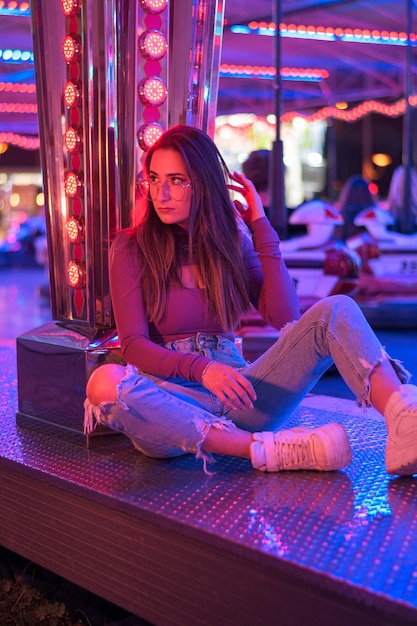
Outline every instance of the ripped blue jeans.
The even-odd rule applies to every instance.
[[[388,356],[355,302],[349,296],[337,295],[321,300],[307,310],[299,320],[288,324],[283,328],[277,341],[253,363],[246,363],[233,342],[225,338],[202,334],[164,344],[166,348],[182,351],[197,351],[213,360],[239,368],[252,383],[257,396],[253,409],[229,410],[200,383],[176,378],[162,378],[139,372],[131,365],[127,365],[125,375],[118,387],[118,400],[94,406],[86,399],[85,406],[85,428],[87,432],[94,428],[95,421],[127,435],[139,451],[151,457],[164,458],[193,453],[204,460],[204,464],[212,457],[201,449],[206,434],[211,427],[227,429],[237,427],[252,432],[279,429],[323,374],[333,363],[362,406],[369,406],[369,374],[385,357],[390,360],[402,384],[411,378],[400,362],[393,360]]]

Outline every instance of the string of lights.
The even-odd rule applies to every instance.
[[[36,83],[27,83],[13,82],[7,81],[9,82],[0,82],[0,92],[5,91],[3,92],[10,93],[36,93]]]
[[[404,32],[400,32],[384,30],[334,27],[317,26],[309,25],[310,26],[292,24],[280,23],[279,30],[281,37],[295,38],[330,41],[342,41],[350,43],[361,43],[404,46],[408,44],[408,35]],[[266,36],[275,36],[276,32],[276,23],[259,22],[253,21],[246,25],[231,25],[230,32],[237,34],[242,34]],[[416,33],[410,33],[410,43],[415,46],[417,39]]]
[[[12,133],[8,132],[9,133],[0,133],[0,144],[8,144],[25,149],[30,150],[35,150],[39,149],[39,137],[30,136],[32,137]]]
[[[281,123],[286,123],[290,122],[296,117],[302,117],[308,122],[313,122],[333,118],[349,122],[354,122],[371,113],[377,113],[389,117],[397,117],[403,114],[406,108],[406,100],[403,98],[392,104],[386,104],[372,100],[366,101],[348,110],[342,110],[335,106],[327,106],[311,114],[305,114],[298,112],[287,112],[281,116]],[[411,107],[417,106],[417,96],[410,96],[409,101]]]
[[[10,0],[7,2],[4,0],[0,0],[0,15],[9,15],[26,17],[30,16],[30,3],[27,1],[23,1],[19,2],[15,0]]]
[[[37,114],[38,108],[36,104],[20,103],[12,103],[4,102],[0,104],[0,112],[3,113],[29,114]]]
[[[0,62],[7,63],[34,63],[33,52],[28,50],[21,50],[17,49],[13,50],[9,49],[0,49]]]
[[[352,123],[357,121],[371,113],[376,113],[388,117],[397,117],[405,113],[406,105],[406,100],[403,98],[392,104],[387,104],[373,100],[365,101],[350,109],[343,110],[335,106],[326,106],[310,114],[297,111],[292,111],[284,113],[280,119],[280,123],[290,123],[296,118],[302,118],[309,123],[313,123],[319,120],[336,119],[343,121]],[[27,149],[36,149],[39,145],[39,139],[34,137],[25,137],[21,135],[15,135],[2,133],[0,136],[0,143],[3,142],[11,143]],[[0,105],[0,112],[6,112],[10,113],[19,112],[24,113],[24,110],[18,111],[12,109],[18,105],[12,103],[4,103]],[[409,101],[411,107],[417,107],[417,96],[410,96]],[[14,138],[10,141],[6,141],[5,136]],[[33,107],[36,105],[22,105],[21,106]],[[27,112],[35,113],[36,111],[28,110]],[[27,142],[23,141],[27,138]]]
[[[220,67],[219,77],[232,78],[254,78],[272,80],[276,75],[276,68],[273,66],[255,66],[245,65],[223,64]],[[283,80],[301,81],[319,82],[329,77],[328,71],[324,69],[308,68],[293,68],[285,67],[280,69],[280,75]]]

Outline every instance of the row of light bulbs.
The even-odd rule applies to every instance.
[[[30,11],[30,4],[27,0],[19,2],[15,0],[8,0],[8,3],[4,0],[0,0],[0,10],[6,13],[15,13],[22,14]]]
[[[65,17],[69,19],[69,23],[71,30],[65,37],[62,46],[63,59],[67,65],[69,78],[64,87],[63,94],[64,103],[69,113],[69,125],[64,133],[63,142],[72,166],[79,163],[81,154],[83,150],[83,136],[80,124],[81,114],[80,108],[82,103],[82,87],[79,80],[75,80],[73,76],[79,76],[79,66],[82,56],[82,45],[80,35],[74,30],[81,12],[81,0],[62,0],[62,9]],[[85,240],[85,223],[81,213],[81,209],[79,204],[82,200],[84,187],[82,173],[78,168],[71,168],[65,173],[64,182],[64,188],[69,202],[72,206],[72,214],[66,221],[66,231],[69,242],[75,246],[83,244]],[[75,248],[72,253],[79,258],[70,259],[67,269],[67,278],[69,285],[75,289],[85,288],[86,282],[86,271],[82,253],[75,254]]]
[[[142,105],[146,107],[159,107],[164,103],[167,97],[167,86],[165,82],[160,76],[153,74],[140,79],[137,89],[137,95]],[[146,61],[159,61],[167,54],[167,40],[165,36],[160,30],[154,28],[143,31],[138,40],[138,51]],[[76,33],[70,32],[65,36],[62,46],[63,57],[68,66],[80,63],[82,54],[82,44],[81,37]],[[84,182],[81,172],[70,168],[65,174],[64,183],[65,192],[68,198],[74,202],[81,199],[83,195]],[[78,111],[82,101],[82,84],[70,76],[64,87],[63,97],[65,105],[70,112]],[[144,122],[138,130],[137,135],[139,146],[144,152],[157,140],[164,130],[158,122]],[[63,138],[66,151],[72,157],[83,151],[83,138],[82,129],[75,124],[70,124],[66,130]],[[67,235],[71,244],[82,244],[85,239],[85,223],[83,217],[73,212],[66,225]],[[86,273],[83,261],[76,259],[72,259],[69,264],[67,272],[70,286],[76,289],[84,288],[86,284]],[[167,0],[140,0],[140,6],[147,14],[157,14],[166,9]],[[76,18],[80,13],[83,0],[62,0],[62,7],[64,14],[67,18]]]
[[[167,98],[168,92],[166,83],[156,72],[158,65],[152,62],[159,62],[167,55],[168,43],[165,34],[158,28],[147,28],[145,18],[145,29],[139,37],[138,46],[139,53],[145,62],[144,67],[145,75],[138,84],[137,92],[140,103],[146,108],[156,109],[164,104]],[[164,130],[159,122],[147,120],[142,123],[137,132],[138,145],[142,151],[146,152],[161,135]],[[167,8],[167,0],[141,0],[140,4],[143,10],[152,16],[161,14]],[[147,61],[151,62],[150,64],[150,75],[147,74]]]

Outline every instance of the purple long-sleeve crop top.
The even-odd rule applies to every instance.
[[[233,340],[233,331],[222,329],[214,319],[207,315],[204,289],[196,288],[169,287],[166,311],[161,322],[148,324],[135,258],[128,246],[129,234],[123,231],[115,237],[110,254],[110,282],[112,303],[123,356],[127,362],[150,374],[165,377],[180,377],[193,381],[201,381],[202,372],[209,362],[208,358],[197,353],[184,353],[170,350],[159,344],[193,336],[198,332],[225,336]],[[242,251],[248,278],[250,300],[265,321],[279,329],[288,322],[299,317],[299,304],[293,281],[289,274],[281,255],[278,236],[266,218],[260,218],[251,224],[252,238],[247,235],[242,235]]]

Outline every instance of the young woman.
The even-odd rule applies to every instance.
[[[300,427],[282,430],[284,422],[333,361],[362,406],[372,405],[385,416],[388,430],[386,462],[389,473],[412,474],[417,471],[417,387],[407,384],[408,374],[401,365],[388,357],[354,301],[346,296],[329,297],[312,306],[300,319],[296,291],[280,253],[279,238],[270,225],[253,184],[241,174],[229,172],[213,141],[202,131],[188,126],[170,127],[146,154],[141,189],[144,195],[143,220],[133,228],[117,234],[111,249],[110,272],[112,302],[124,360],[129,365],[107,364],[93,372],[87,386],[86,431],[93,429],[95,421],[125,433],[144,455],[165,458],[192,452],[204,460],[204,469],[213,452],[248,458],[256,469],[267,471],[306,469],[331,471],[348,465],[352,457],[346,431],[337,422],[316,428]],[[256,361],[248,365],[234,345],[234,331],[240,317],[253,304],[268,323],[282,330],[278,341]],[[230,191],[241,193],[246,203],[231,202]]]

